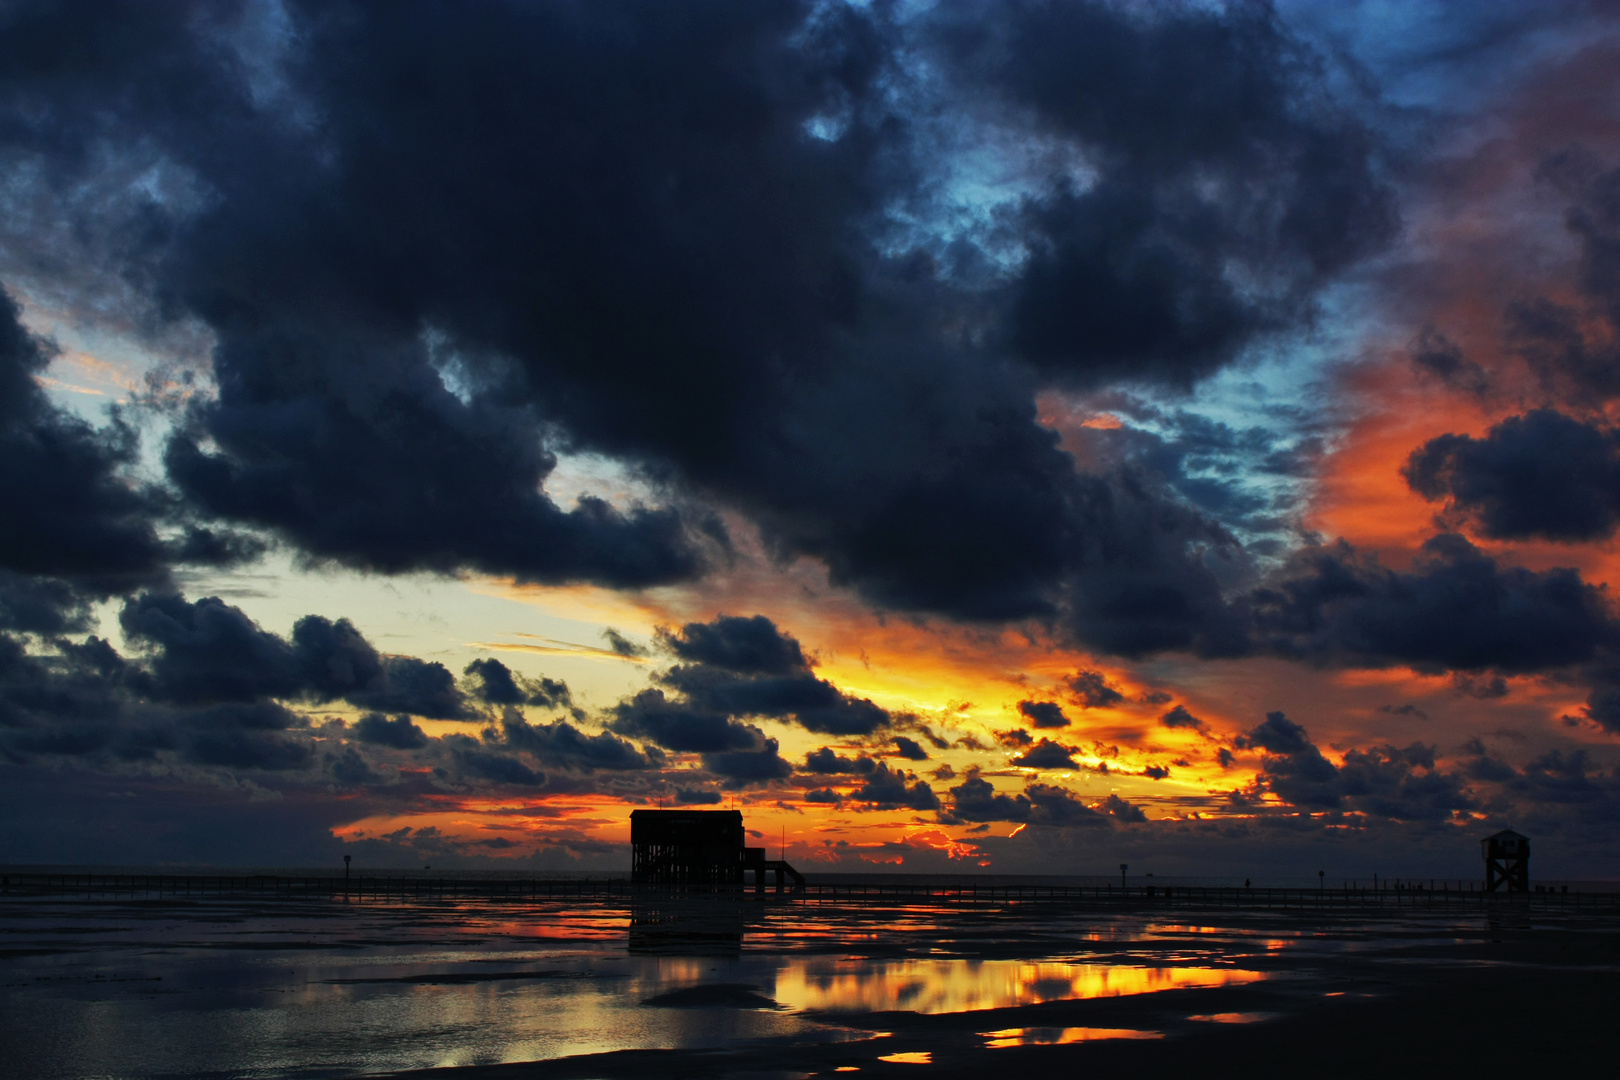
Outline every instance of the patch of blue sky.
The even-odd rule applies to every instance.
[[[54,403],[95,423],[107,404],[123,403],[143,390],[148,376],[164,367],[163,361],[138,341],[107,329],[82,323],[72,311],[42,306],[22,291],[22,323],[32,334],[55,344],[57,351],[41,381]]]
[[[428,363],[436,373],[443,388],[464,405],[470,405],[478,389],[472,368],[448,334],[434,327],[428,327],[421,332],[420,341],[426,353]]]
[[[802,128],[810,137],[827,142],[836,142],[845,134],[850,122],[850,117],[846,114],[818,114],[805,121]]]
[[[1138,387],[1129,396],[1144,407],[1119,416],[1124,423],[1185,449],[1180,480],[1184,496],[1225,523],[1241,540],[1284,537],[1298,542],[1294,527],[1313,491],[1313,459],[1336,446],[1351,419],[1335,390],[1335,370],[1363,355],[1368,336],[1380,331],[1354,282],[1327,292],[1315,326],[1254,345],[1241,360],[1203,381],[1191,393]],[[1207,438],[1210,430],[1219,430],[1220,439]]]
[[[1147,419],[1129,419],[1126,425],[1162,439],[1176,467],[1166,478],[1184,499],[1223,524],[1244,542],[1290,534],[1310,492],[1308,466],[1313,438],[1275,405],[1260,382],[1235,379],[1212,393],[1201,394],[1197,401]],[[1247,410],[1236,405],[1245,397],[1251,404]],[[1292,463],[1295,455],[1304,457],[1298,468]]]
[[[136,482],[161,483],[164,475],[161,455],[171,424],[169,408],[194,396],[213,396],[215,389],[206,357],[211,338],[200,326],[176,326],[159,341],[125,332],[117,322],[95,318],[96,313],[46,306],[35,300],[24,288],[12,290],[21,307],[21,320],[26,330],[56,346],[56,354],[38,381],[54,405],[96,427],[107,425],[115,408],[121,421],[135,427],[141,436],[130,478]]]
[[[1001,227],[1002,218],[1027,200],[1048,194],[1060,183],[1080,192],[1094,185],[1097,175],[1081,145],[1035,129],[1024,116],[1000,102],[964,96],[960,86],[933,64],[926,50],[912,48],[902,39],[893,51],[894,73],[883,81],[880,97],[884,113],[906,117],[912,154],[925,163],[932,182],[887,208],[872,240],[884,256],[903,257],[921,249],[939,258],[942,272],[951,273],[951,263],[940,257],[953,245],[966,240],[986,259],[976,269],[982,279],[987,268],[994,279],[1013,275],[1029,255],[1016,230]],[[828,107],[804,122],[808,136],[836,142],[856,119],[847,102],[830,102]],[[889,12],[900,26],[936,7],[932,0],[909,0]],[[835,8],[869,6],[844,0],[824,0],[810,21]]]
[[[1004,220],[1026,202],[1043,197],[1061,186],[1080,193],[1095,185],[1098,175],[1082,146],[1070,141],[1032,131],[1005,115],[951,113],[920,125],[919,140],[925,146],[936,179],[924,198],[890,206],[880,250],[891,257],[919,249],[940,253],[962,240],[975,245],[998,276],[1012,276],[1029,256],[1020,230],[1004,228]]]

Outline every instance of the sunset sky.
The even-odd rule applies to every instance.
[[[1475,874],[1479,837],[1508,825],[1534,837],[1537,873],[1585,879],[1620,875],[1620,300],[1620,5],[1601,2],[991,2],[730,0],[356,4],[0,2],[0,863],[201,863],[625,870],[632,807],[738,807],[764,846],[811,870],[1188,875],[1289,878]]]

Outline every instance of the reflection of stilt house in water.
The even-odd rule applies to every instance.
[[[764,893],[768,874],[775,874],[776,891],[782,892],[791,877],[796,889],[804,884],[804,877],[784,860],[767,861],[764,848],[745,847],[741,811],[638,810],[631,813],[632,880],[637,883],[684,889],[727,890],[744,888],[747,874],[752,873],[756,892]]]
[[[1528,860],[1530,852],[1529,839],[1511,830],[1504,830],[1481,840],[1486,867],[1486,891],[1496,892],[1504,884],[1509,892],[1528,892]]]

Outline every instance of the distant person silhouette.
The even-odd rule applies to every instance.
[[[1250,879],[1245,878],[1245,888],[1251,888],[1251,883]]]

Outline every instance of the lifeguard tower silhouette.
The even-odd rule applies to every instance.
[[[1528,863],[1530,852],[1530,839],[1507,828],[1481,840],[1486,869],[1486,891],[1495,892],[1505,885],[1508,892],[1529,892]]]
[[[767,874],[774,874],[777,893],[783,892],[791,878],[795,892],[804,886],[804,876],[784,860],[766,861],[764,848],[746,847],[741,811],[711,811],[639,809],[631,812],[632,882],[693,891],[732,891],[744,888],[746,873],[753,872],[755,892],[765,893]]]

